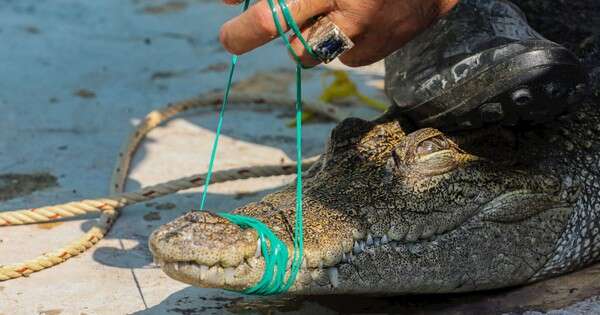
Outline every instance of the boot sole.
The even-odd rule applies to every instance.
[[[459,104],[450,109],[421,120],[411,117],[418,126],[428,126],[447,131],[479,128],[488,125],[521,126],[545,123],[566,112],[574,110],[583,99],[587,91],[586,74],[576,58],[567,49],[560,47],[554,47],[528,51],[511,58],[475,75],[471,80],[450,89],[443,94],[418,107],[426,108],[435,104]],[[406,113],[410,118],[410,110]]]

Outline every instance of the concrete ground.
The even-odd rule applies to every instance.
[[[118,148],[130,129],[150,111],[165,104],[224,87],[228,58],[216,39],[220,24],[240,9],[223,7],[217,0],[182,0],[178,1],[122,0],[89,1],[63,0],[2,0],[0,4],[0,142],[0,209],[5,210],[28,208],[105,195]],[[193,288],[167,278],[152,262],[146,243],[149,233],[158,226],[199,205],[199,190],[191,190],[150,202],[126,208],[106,239],[84,254],[65,263],[25,278],[0,283],[0,315],[39,314],[181,314],[270,313],[273,309],[292,314],[331,314],[348,310],[347,299],[256,299],[222,291]],[[136,156],[128,185],[129,190],[205,171],[216,121],[213,110],[202,110],[170,122],[152,132]],[[294,130],[285,126],[293,114],[289,109],[264,106],[230,110],[227,115],[216,169],[275,163],[294,159]],[[0,265],[28,259],[61,246],[89,229],[94,217],[65,222],[0,228]],[[241,59],[236,79],[238,91],[267,91],[292,95],[293,67],[280,43],[274,43]],[[211,187],[207,207],[216,210],[228,210],[254,200],[288,182],[290,177],[232,182]],[[304,150],[307,157],[320,153],[333,122],[320,121],[306,126]],[[350,71],[363,92],[381,99],[381,70],[379,66]],[[322,88],[321,76],[327,69],[320,68],[307,73],[304,81],[306,98],[316,98]],[[600,313],[600,304],[593,298],[554,314],[581,314]],[[362,312],[379,312],[378,300],[354,299]],[[374,112],[352,107],[357,115],[372,117]]]

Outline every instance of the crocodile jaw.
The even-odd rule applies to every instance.
[[[570,208],[559,207],[546,210],[522,222],[504,222],[495,218],[491,221],[483,211],[451,232],[428,239],[412,242],[390,240],[387,236],[375,238],[369,234],[364,239],[355,241],[350,251],[341,253],[341,261],[329,265],[308,266],[305,258],[297,278],[290,292],[297,294],[371,294],[380,295],[455,292],[489,289],[523,283],[540,268],[554,248],[552,240],[558,237],[561,231],[551,222],[562,222],[570,216]],[[199,287],[243,291],[255,285],[261,278],[264,272],[264,258],[259,249],[261,244],[256,238],[249,243],[216,250],[222,256],[229,256],[249,248],[248,254],[236,265],[224,265],[223,260],[211,265],[205,263],[214,257],[200,256],[195,259],[182,255],[175,257],[163,252],[166,233],[159,228],[150,238],[150,247],[157,263],[167,275],[176,280]],[[195,216],[214,216],[208,213],[190,212],[174,222],[184,222]],[[191,253],[199,246],[183,247]],[[184,228],[177,231],[182,234],[191,231]],[[240,235],[248,232],[240,229]],[[549,233],[540,234],[541,229]],[[223,236],[235,239],[233,235]],[[196,235],[191,238],[203,238]]]
[[[305,246],[303,266],[292,292],[302,294],[356,293],[380,294],[456,292],[497,288],[526,283],[555,251],[554,247],[571,213],[571,207],[562,201],[559,182],[553,178],[504,167],[486,160],[481,160],[466,153],[436,130],[423,129],[404,137],[394,121],[375,124],[350,119],[336,128],[324,156],[308,173],[304,185],[304,226]],[[203,287],[243,290],[252,286],[263,276],[264,259],[257,251],[257,237],[254,231],[243,230],[223,219],[207,213],[192,213],[162,227],[151,235],[150,246],[156,259],[168,275],[180,281]],[[293,186],[265,197],[262,201],[237,209],[234,213],[254,217],[266,224],[292,251],[295,195]]]

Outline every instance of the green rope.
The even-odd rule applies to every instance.
[[[219,114],[218,122],[216,131],[216,135],[213,143],[206,180],[205,181],[201,201],[200,209],[202,212],[205,208],[205,205],[208,191],[208,187],[211,181],[219,140],[224,119],[225,110],[228,103],[233,77],[238,59],[238,56],[232,54],[230,64],[230,69],[227,84]],[[249,6],[249,0],[245,0],[243,7],[243,11],[247,10]]]
[[[238,56],[235,55],[231,57],[231,62],[227,86],[225,92],[221,108],[219,114],[217,127],[216,131],[216,135],[213,143],[206,180],[204,184],[201,202],[200,210],[204,210],[207,196],[208,189],[212,176],[217,149],[223,123],[225,110],[228,103],[228,100],[232,83],[233,76],[237,62]]]
[[[261,241],[261,251],[265,261],[265,271],[260,281],[254,286],[243,291],[244,294],[267,295],[286,293],[295,281],[300,270],[303,257],[303,249],[302,167],[302,123],[297,123],[296,128],[296,154],[297,162],[295,222],[293,242],[294,250],[288,278],[284,280],[287,269],[289,254],[286,244],[282,241],[262,222],[254,218],[228,213],[218,213],[218,215],[245,229],[251,228],[256,230]],[[211,180],[220,136],[224,119],[225,110],[227,105],[238,56],[233,55],[231,59],[231,63],[226,90],[220,110],[216,133],[212,148],[207,176],[203,190],[200,210],[204,212],[208,189]],[[273,16],[274,23],[280,36],[296,62],[296,121],[302,122],[302,95],[301,72],[303,67],[298,56],[294,51],[279,21],[277,11],[272,0],[268,0]],[[278,0],[279,5],[287,25],[296,35],[310,54],[316,56],[303,37],[284,0]],[[249,5],[249,0],[245,0],[243,11],[246,11]]]
[[[285,0],[278,0],[278,2],[285,20],[288,26],[294,33],[299,40],[310,55],[318,61],[318,56],[314,52],[311,46],[307,42],[303,36],[297,24],[291,14]],[[273,9],[272,3],[270,5]]]
[[[313,58],[318,59],[318,58],[310,46],[304,38],[297,24],[289,11],[289,9],[284,0],[278,0],[279,7],[282,12],[285,21],[288,26],[288,28],[292,30],[296,36],[301,42],[306,50]],[[303,68],[308,68],[301,64],[300,58],[293,49],[289,40],[279,20],[277,9],[274,4],[273,0],[266,0],[270,7],[274,23],[275,26],[280,37],[284,42],[288,50],[298,66],[299,65]]]

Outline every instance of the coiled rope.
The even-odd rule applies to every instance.
[[[222,103],[223,94],[207,94],[193,99],[171,104],[150,113],[130,134],[119,153],[109,187],[109,196],[95,199],[90,199],[43,207],[0,212],[0,227],[7,226],[42,223],[81,216],[91,213],[100,213],[100,217],[91,229],[82,236],[60,248],[23,262],[7,265],[0,265],[0,281],[5,281],[29,275],[61,263],[84,252],[100,241],[118,218],[119,212],[123,207],[150,200],[191,188],[204,186],[206,174],[199,174],[144,188],[135,192],[124,192],[131,161],[141,142],[152,129],[182,113],[193,109],[218,107]],[[212,183],[221,183],[235,180],[295,174],[297,163],[279,164],[236,169],[214,172],[212,176]],[[284,96],[269,94],[245,93],[237,93],[229,97],[229,104],[242,105],[250,104],[288,106],[295,103],[294,99]],[[303,107],[336,121],[340,121],[349,116],[344,110],[319,101],[303,101]],[[302,160],[301,168],[308,168],[315,162],[316,158]]]

